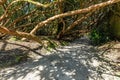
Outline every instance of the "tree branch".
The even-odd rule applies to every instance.
[[[64,13],[56,15],[47,19],[48,20],[43,21],[36,25],[34,29],[29,33],[31,34],[35,34],[37,30],[47,24],[56,19],[64,17],[69,16],[80,14],[94,11],[99,10],[99,9],[104,7],[115,3],[120,2],[120,0],[111,0],[104,2],[94,5],[91,6],[87,8],[77,10],[71,11]]]
[[[42,44],[42,43],[41,39],[34,35],[28,33],[16,31],[10,30],[5,27],[0,26],[0,32],[3,33],[15,36],[21,37],[25,37],[25,38],[33,40],[41,44]]]
[[[69,31],[69,30],[73,29],[76,25],[81,23],[81,22],[89,17],[93,12],[89,13],[77,20],[70,25],[63,33],[63,35]]]

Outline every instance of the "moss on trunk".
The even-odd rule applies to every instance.
[[[117,39],[120,39],[120,3],[119,3],[115,4],[115,6],[113,8],[112,13],[110,19],[110,26],[111,30],[110,28],[111,34],[112,36]]]

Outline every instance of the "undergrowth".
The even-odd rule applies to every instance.
[[[93,45],[101,45],[111,40],[111,37],[109,27],[106,23],[104,23],[100,25],[99,26],[92,29],[89,35],[91,42]]]

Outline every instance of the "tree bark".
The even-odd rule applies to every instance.
[[[1,27],[0,25],[0,32],[6,34],[7,34],[15,36],[22,37],[33,40],[41,44],[42,44],[42,43],[41,39],[34,35],[28,33],[16,31],[10,30],[5,27]]]
[[[120,0],[108,0],[108,1],[97,4],[91,6],[87,8],[77,10],[71,11],[65,13],[59,14],[49,18],[44,21],[41,22],[36,25],[34,29],[30,32],[30,34],[34,34],[38,31],[37,30],[51,22],[56,19],[65,17],[79,14],[87,13],[98,10],[106,6],[116,3],[120,2]]]
[[[112,11],[112,13],[110,19],[110,30],[111,36],[112,36],[117,39],[120,39],[120,3],[116,3],[113,8]]]

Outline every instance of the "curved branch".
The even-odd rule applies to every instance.
[[[52,3],[48,4],[43,4],[39,2],[31,0],[16,0],[12,2],[8,5],[8,8],[15,3],[20,2],[26,2],[31,3],[37,6],[46,8],[50,6],[51,4]]]
[[[69,26],[68,27],[62,34],[63,35],[74,28],[77,24],[80,24],[83,20],[87,19],[90,15],[92,15],[93,12],[89,13],[79,19],[74,22]]]
[[[34,35],[28,33],[16,31],[10,30],[5,27],[0,26],[0,32],[3,33],[15,36],[22,37],[33,40],[41,44],[42,44],[42,43],[41,39]]]
[[[35,34],[37,30],[47,24],[56,19],[64,17],[69,16],[80,14],[94,11],[99,10],[99,9],[104,7],[115,3],[120,2],[120,0],[111,0],[104,2],[94,5],[91,6],[87,8],[77,10],[71,11],[64,13],[56,15],[47,19],[48,20],[43,21],[36,25],[34,29],[29,33],[31,34]]]

